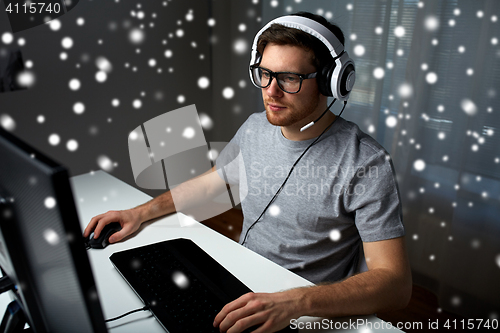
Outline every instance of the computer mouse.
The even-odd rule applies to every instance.
[[[87,248],[99,249],[103,249],[107,247],[110,243],[109,242],[109,237],[113,234],[121,230],[122,228],[119,222],[113,222],[106,225],[101,232],[98,238],[94,238],[94,231],[85,239],[85,243]]]

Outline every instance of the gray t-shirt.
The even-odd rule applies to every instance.
[[[337,281],[350,276],[358,265],[361,242],[371,242],[404,236],[399,193],[392,164],[389,155],[374,139],[362,132],[356,124],[338,118],[331,128],[308,151],[299,162],[279,195],[260,220],[249,230],[244,246],[315,283]],[[226,180],[231,184],[239,184],[242,208],[244,219],[240,243],[242,242],[248,229],[259,216],[285,179],[295,161],[314,140],[292,141],[284,137],[279,126],[270,125],[264,111],[250,116],[230,142],[230,147],[221,152],[217,160],[217,168],[224,166]],[[241,154],[240,163],[227,164],[234,158],[234,146],[239,147]]]

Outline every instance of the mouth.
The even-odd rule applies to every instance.
[[[282,111],[282,110],[286,109],[286,106],[284,106],[277,104],[273,103],[269,103],[267,104],[270,110],[274,112]]]

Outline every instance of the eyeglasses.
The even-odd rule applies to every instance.
[[[317,73],[317,72],[312,73],[308,74],[301,74],[290,72],[274,72],[268,69],[259,66],[257,64],[249,66],[251,71],[254,83],[261,88],[267,88],[271,83],[274,76],[277,81],[278,85],[283,92],[294,94],[300,91],[303,80],[308,79],[315,78]]]

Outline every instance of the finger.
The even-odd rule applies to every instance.
[[[244,306],[234,310],[228,313],[225,317],[220,323],[219,326],[222,331],[226,331],[237,323],[242,320],[245,322],[247,318],[254,316],[257,314],[262,313],[261,311],[263,310],[262,306],[258,305],[254,303],[249,303],[247,302]],[[246,326],[243,330],[247,328]],[[265,318],[262,320],[265,321]]]
[[[109,241],[111,243],[115,243],[120,241],[124,238],[130,234],[129,230],[123,229],[122,230],[115,233],[110,236]]]
[[[271,332],[267,329],[271,325],[265,325],[267,318],[266,314],[262,312],[257,312],[250,316],[245,317],[239,320],[226,330],[226,333],[240,333],[252,327],[259,326],[256,330],[252,330],[252,333]],[[223,329],[220,330],[224,331]],[[262,327],[265,326],[265,328]]]
[[[247,318],[257,313],[256,312],[255,309],[252,309],[247,306],[244,307],[240,308],[229,313],[225,317],[220,323],[219,327],[222,332],[225,332],[231,329],[238,331],[240,328],[242,332],[245,328],[242,325],[247,322]]]
[[[122,240],[126,237],[132,234],[138,230],[140,226],[140,224],[133,223],[129,221],[128,220],[128,224],[127,221],[123,220],[123,215],[119,222],[123,228],[119,231],[113,234],[112,235],[109,239],[110,243],[113,243],[118,242]]]
[[[248,303],[247,296],[245,296],[249,294],[244,294],[246,295],[241,296],[237,299],[225,305],[215,318],[213,323],[214,327],[217,327],[224,319],[227,315],[228,314],[233,311],[246,305],[247,301]]]
[[[95,228],[99,220],[104,214],[99,214],[91,219],[89,223],[86,227],[83,234],[84,237],[88,237],[90,234]]]
[[[95,228],[94,231],[94,238],[98,238],[103,228],[108,224],[112,222],[118,221],[118,220],[115,214],[109,212],[103,216],[99,221],[99,222]]]

